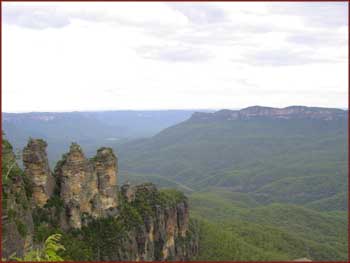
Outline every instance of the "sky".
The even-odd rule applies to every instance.
[[[130,109],[140,110],[153,109],[233,109],[257,105],[279,107],[298,105],[347,108],[348,102],[348,2],[276,2],[207,2],[203,3],[167,2],[65,2],[29,3],[2,2],[2,112],[55,111],[84,111]]]

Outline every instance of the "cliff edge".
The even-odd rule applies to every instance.
[[[182,261],[191,259],[198,251],[198,237],[195,226],[189,219],[189,207],[187,198],[182,193],[175,190],[159,190],[152,184],[133,185],[125,184],[119,188],[117,184],[118,172],[118,159],[111,149],[105,147],[98,149],[96,155],[90,159],[86,158],[80,146],[76,143],[72,143],[69,150],[56,165],[54,172],[50,170],[46,152],[47,143],[40,139],[30,139],[23,151],[24,172],[15,164],[16,171],[3,186],[3,222],[3,228],[5,232],[2,244],[3,257],[8,258],[12,255],[21,256],[27,251],[38,245],[50,234],[57,232],[65,234],[66,250],[63,256],[68,260],[83,260],[74,246],[78,244],[84,249],[87,260],[108,261],[166,261],[171,260]],[[15,162],[15,157],[9,143],[6,140],[3,144],[3,153],[7,154],[8,163]],[[10,211],[15,211],[16,217],[10,222],[5,221],[14,213]],[[22,200],[17,202],[18,197]],[[24,232],[22,225],[26,228]]]

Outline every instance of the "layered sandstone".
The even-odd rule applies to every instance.
[[[97,176],[92,165],[86,158],[81,148],[78,144],[72,143],[68,152],[59,163],[55,170],[55,177],[59,180],[60,188],[60,196],[63,201],[66,213],[68,226],[75,228],[81,228],[83,214],[96,217],[99,216],[95,213],[93,204],[97,197],[98,192],[97,183]]]
[[[41,139],[30,139],[27,145],[23,151],[23,161],[25,169],[25,174],[31,183],[33,192],[33,198],[35,206],[42,207],[46,204],[47,200],[49,199],[53,192],[55,182],[50,170],[46,151],[47,143]]]
[[[172,260],[179,261],[188,260],[198,252],[198,237],[194,229],[190,229],[189,218],[188,199],[182,194],[175,191],[176,197],[160,191],[151,183],[134,186],[127,185],[122,186],[122,196],[123,200],[142,212],[142,222],[137,229],[133,230],[129,236],[128,239],[124,240],[125,244],[131,245],[133,254],[126,254],[116,255],[116,258],[109,258],[108,260],[156,261],[167,261]],[[147,213],[139,208],[149,208]]]
[[[96,155],[93,159],[93,164],[97,177],[97,185],[99,197],[99,209],[101,210],[101,214],[106,215],[113,215],[118,204],[117,195],[117,173],[118,169],[117,162],[117,158],[113,152],[114,151],[110,148],[103,147],[98,150]]]
[[[97,155],[90,160],[86,158],[80,146],[74,143],[70,146],[70,150],[58,164],[55,173],[60,185],[60,196],[64,203],[66,214],[66,222],[70,228],[80,228],[90,218],[98,218],[117,214],[117,159],[111,148],[102,148],[97,151]]]

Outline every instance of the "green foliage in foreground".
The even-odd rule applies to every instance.
[[[60,244],[61,236],[60,234],[53,234],[47,238],[42,249],[35,249],[30,251],[26,254],[25,254],[23,258],[19,258],[15,257],[11,258],[17,261],[31,262],[36,261],[46,262],[51,261],[65,261],[62,257],[58,255],[59,252],[65,250],[64,245]]]

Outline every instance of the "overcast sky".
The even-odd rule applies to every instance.
[[[294,3],[241,2],[213,3],[100,3],[96,2],[34,3],[15,3],[3,2],[2,45],[2,103],[4,112],[139,109],[204,109],[239,108],[254,105],[281,107],[293,105],[336,107],[347,107],[348,73],[348,11],[347,3]]]

